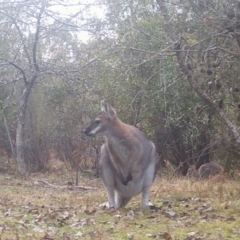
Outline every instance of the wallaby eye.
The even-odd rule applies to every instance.
[[[98,124],[96,125],[100,124],[101,121],[99,120],[95,120],[95,124]]]

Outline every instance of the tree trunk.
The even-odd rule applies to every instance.
[[[27,174],[27,167],[24,156],[25,149],[24,134],[25,121],[27,105],[28,99],[36,78],[38,77],[36,76],[34,76],[34,77],[30,83],[25,83],[25,87],[22,94],[20,101],[19,108],[19,113],[17,121],[16,141],[16,156],[17,166],[19,174],[23,176]]]
[[[11,149],[11,152],[14,159],[15,159],[15,154],[16,156],[15,152],[15,149],[14,149],[12,140],[11,135],[9,129],[7,120],[4,114],[3,115],[4,123],[6,130],[7,134]]]
[[[37,60],[37,47],[39,40],[40,28],[41,26],[40,21],[45,8],[45,4],[43,3],[39,13],[37,17],[36,31],[34,36],[34,40],[32,52],[33,56],[33,64],[35,73],[34,73],[30,79],[30,81],[27,81],[27,78],[25,73],[23,69],[14,65],[16,67],[20,70],[23,76],[24,84],[24,89],[20,100],[19,109],[19,115],[17,121],[16,146],[16,157],[18,169],[18,172],[22,175],[26,175],[27,171],[27,167],[26,162],[24,156],[25,149],[24,134],[24,130],[26,113],[27,105],[30,93],[37,78],[39,73],[39,66]],[[29,56],[27,49],[26,51],[26,55]],[[31,61],[29,58],[29,63],[31,63]],[[20,31],[20,35],[22,34]]]
[[[16,141],[16,158],[18,171],[20,174],[21,175],[26,175],[27,171],[27,166],[25,162],[24,153],[24,136],[23,138],[24,130],[24,121],[18,120],[17,126]]]

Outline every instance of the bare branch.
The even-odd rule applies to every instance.
[[[63,189],[69,189],[74,190],[72,189],[81,190],[96,190],[99,188],[87,186],[72,186],[74,185],[68,186],[63,186],[52,184],[47,181],[43,180],[39,180],[31,179],[34,181],[33,184],[36,185],[44,187],[56,188]]]
[[[19,66],[12,62],[5,59],[1,57],[0,56],[0,60],[4,61],[9,64],[11,65],[20,71],[22,74],[25,85],[26,84],[28,83],[27,80],[27,78],[24,70]]]
[[[34,41],[33,46],[33,63],[35,68],[38,73],[39,71],[39,66],[37,60],[37,47],[39,40],[39,36],[41,25],[41,18],[45,8],[45,5],[43,4],[41,9],[37,18],[36,29]]]
[[[30,58],[28,50],[24,40],[24,37],[15,19],[13,19],[14,23],[15,26],[18,32],[22,42],[24,50],[25,53],[29,63],[31,66],[31,58]]]

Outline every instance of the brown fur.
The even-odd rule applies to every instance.
[[[117,116],[115,109],[110,105],[104,101],[102,101],[102,111],[90,124],[85,131],[86,136],[104,135],[106,141],[101,148],[101,154],[99,166],[100,166],[100,172],[104,183],[108,193],[109,203],[109,207],[118,207],[126,205],[131,198],[133,196],[143,192],[142,207],[148,207],[148,200],[150,189],[155,177],[157,162],[157,156],[154,144],[149,140],[146,137],[140,130],[133,126],[123,123]],[[113,193],[115,190],[116,194]]]
[[[202,165],[201,165],[199,169],[196,169],[195,166],[191,166],[188,170],[188,176],[193,177],[200,179],[209,178],[215,175],[222,173],[222,167],[218,164],[214,162],[209,162],[211,163],[206,163]]]

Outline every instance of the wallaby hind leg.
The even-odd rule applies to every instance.
[[[145,187],[142,193],[142,198],[141,207],[146,209],[149,208],[149,200],[150,190],[151,186],[149,187]]]
[[[114,183],[115,179],[114,178],[114,174],[113,176],[112,171],[108,171],[110,170],[105,168],[101,175],[102,175],[102,179],[104,183],[107,193],[108,196],[109,208],[113,208],[112,207],[116,208],[115,198]],[[112,177],[111,175],[112,173]]]
[[[117,207],[118,208],[120,208],[126,206],[127,204],[131,199],[131,197],[125,197],[121,196],[121,193],[120,195],[117,191],[115,194],[116,199],[115,199]]]
[[[109,208],[116,208],[115,195],[114,187],[115,181],[114,170],[112,165],[110,161],[109,155],[108,155],[104,144],[101,149],[101,159],[100,157],[99,165],[100,175],[102,179],[104,184],[107,191],[108,198]]]
[[[150,164],[147,168],[145,172],[143,177],[144,177],[143,187],[142,196],[142,200],[141,204],[142,208],[149,208],[149,200],[150,190],[154,180],[156,173],[156,159],[155,155],[156,154],[152,155],[152,159]]]

